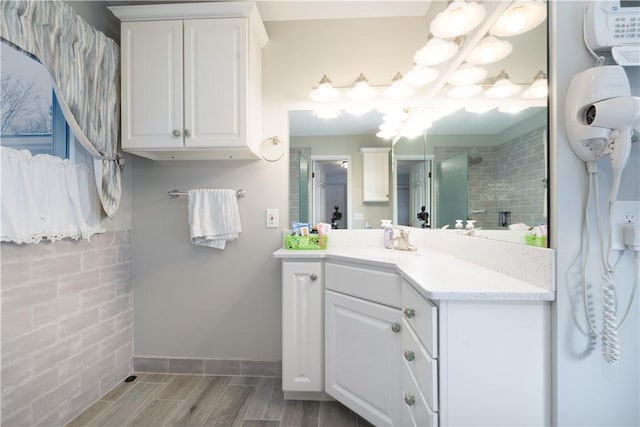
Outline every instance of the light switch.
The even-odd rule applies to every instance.
[[[266,209],[266,227],[269,228],[277,228],[279,227],[279,223],[278,214],[279,214],[278,209]]]

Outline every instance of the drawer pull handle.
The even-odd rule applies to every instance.
[[[175,137],[179,137],[181,135],[181,131],[178,129],[173,129],[172,134]]]
[[[310,280],[313,281],[317,280],[317,275],[314,273],[313,272],[310,276]]]
[[[400,332],[401,328],[401,325],[398,323],[393,323],[391,326],[391,330],[395,333],[396,333]]]
[[[404,396],[404,400],[407,405],[409,406],[413,406],[415,403],[415,396],[411,393],[406,393]]]
[[[407,318],[413,318],[415,315],[415,309],[408,307],[404,309],[404,313]]]
[[[404,356],[407,361],[413,361],[415,358],[415,354],[413,351],[407,350],[404,352]]]
[[[184,136],[186,137],[190,137],[191,135],[191,131],[189,129],[185,129],[184,132]]]

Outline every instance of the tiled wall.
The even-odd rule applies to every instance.
[[[302,148],[294,148],[290,149],[289,166],[289,223],[294,222],[298,222],[300,213],[299,206],[299,188],[300,184],[299,175],[300,175],[299,170],[300,152],[307,159],[308,167],[311,168],[311,162],[310,158],[311,152],[311,148],[307,147]]]
[[[95,236],[89,241],[64,241],[21,246],[5,243],[1,244],[2,338],[2,426],[42,425],[51,426],[63,425],[120,382],[131,372],[133,311],[131,231],[118,231]]]
[[[545,198],[545,174],[544,133],[546,129],[546,125],[540,127],[500,145],[496,170],[500,192],[498,200],[498,211],[511,211],[511,223],[525,223],[532,226],[547,223],[543,210],[544,206],[542,202]]]

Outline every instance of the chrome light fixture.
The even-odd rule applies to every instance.
[[[318,86],[312,90],[310,95],[311,99],[317,102],[329,102],[334,101],[340,98],[340,92],[332,86],[332,83],[325,73],[320,81]]]
[[[513,83],[510,79],[508,75],[503,69],[496,78],[494,84],[484,92],[484,96],[490,98],[506,98],[513,95],[517,94],[521,91],[521,87]]]
[[[527,99],[539,99],[547,97],[548,93],[548,83],[547,76],[541,69],[534,77],[533,82],[530,87],[523,92],[521,96]]]
[[[469,54],[466,59],[467,62],[476,65],[483,65],[499,61],[509,55],[513,51],[513,46],[510,42],[498,39],[492,36],[487,36],[478,43]]]
[[[433,66],[447,61],[456,55],[459,49],[460,44],[460,40],[449,41],[438,38],[430,38],[424,46],[415,52],[413,59],[415,64],[429,66]]]
[[[460,66],[455,72],[453,72],[448,81],[451,85],[468,85],[477,83],[485,79],[488,73],[486,69],[469,63],[465,63]]]
[[[491,28],[489,32],[494,35],[506,37],[523,33],[534,28],[543,22],[546,18],[546,5],[543,0],[529,1],[524,1],[515,1],[501,16]]]
[[[434,36],[442,38],[453,38],[468,33],[481,23],[486,13],[484,5],[474,1],[468,2],[457,0],[449,4],[446,9],[437,15],[430,25],[430,31]]]
[[[359,101],[368,100],[374,98],[377,94],[377,89],[370,86],[368,80],[361,72],[356,80],[354,86],[347,94],[350,99]]]
[[[403,75],[399,72],[393,77],[391,86],[384,93],[386,97],[394,99],[400,99],[409,97],[413,95],[414,89],[408,86],[403,82]]]

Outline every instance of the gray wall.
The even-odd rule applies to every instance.
[[[587,183],[584,163],[573,154],[566,137],[564,121],[565,97],[571,76],[594,65],[594,61],[583,46],[582,35],[582,16],[586,2],[558,1],[550,3],[554,12],[551,24],[551,82],[553,94],[551,108],[551,218],[551,244],[557,251],[557,298],[553,308],[553,358],[554,422],[562,426],[633,426],[640,425],[640,355],[639,346],[640,336],[638,299],[626,324],[619,332],[621,359],[617,365],[609,365],[602,359],[600,343],[592,348],[590,341],[579,329],[575,319],[579,320],[581,328],[586,329],[581,297],[582,288],[581,273],[583,258],[580,253],[583,212]],[[632,157],[623,177],[620,199],[639,200],[638,172],[640,168],[639,143],[632,146]],[[627,301],[634,273],[631,257],[628,252],[616,267],[618,299],[618,313]],[[598,261],[593,260],[588,276],[592,281],[595,310],[600,313],[601,309]],[[600,186],[606,194],[611,181],[611,174],[607,159],[598,162]],[[638,68],[627,68],[635,96],[640,94]],[[592,242],[593,258],[598,257],[596,244]],[[605,213],[608,205],[603,198],[601,208]],[[592,235],[596,235],[596,228],[592,226]]]

